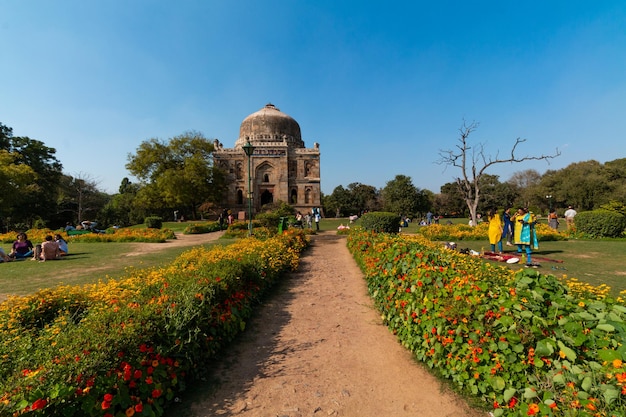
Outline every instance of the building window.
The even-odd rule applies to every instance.
[[[297,204],[298,200],[297,197],[297,190],[295,189],[294,188],[291,192],[291,203],[293,204]]]
[[[243,205],[243,199],[244,201],[243,195],[243,191],[240,189],[238,189],[237,192],[237,204],[241,205],[242,203]]]
[[[310,204],[311,202],[311,196],[312,192],[311,188],[307,188],[305,191],[305,202],[306,204]]]
[[[268,174],[264,174],[263,178],[263,182],[268,183],[269,181],[269,176]]]

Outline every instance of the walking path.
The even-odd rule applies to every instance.
[[[471,409],[457,396],[441,389],[440,382],[421,367],[381,323],[380,316],[369,297],[362,274],[347,250],[345,239],[329,231],[312,237],[312,247],[305,253],[298,271],[277,288],[224,358],[220,358],[218,368],[207,374],[207,387],[196,387],[178,404],[169,410],[168,416],[208,417],[213,416],[269,417],[332,416],[363,417],[401,417],[405,416],[434,417],[486,417],[486,413]]]

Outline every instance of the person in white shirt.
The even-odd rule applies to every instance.
[[[574,224],[574,218],[577,214],[576,209],[575,211],[571,205],[570,205],[566,211],[565,210],[564,216],[566,220],[567,229],[570,230],[573,228]]]

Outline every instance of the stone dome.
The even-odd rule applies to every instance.
[[[245,118],[241,124],[239,138],[236,142],[235,148],[241,148],[248,141],[253,145],[277,145],[285,143],[293,147],[304,148],[304,143],[301,137],[301,132],[299,124],[290,116],[282,112],[270,102],[257,112],[251,114]]]

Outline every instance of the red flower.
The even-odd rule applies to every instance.
[[[162,395],[162,391],[158,389],[154,389],[152,392],[152,396],[153,398],[157,398],[161,396]]]
[[[509,402],[508,406],[510,407],[508,408],[514,408],[518,401],[516,397],[512,397]]]
[[[134,378],[136,379],[140,379],[142,376],[142,371],[140,370],[135,370],[134,374]]]
[[[143,411],[143,407],[142,403],[139,403],[135,405],[135,410],[137,413],[141,413]]]
[[[152,385],[153,381],[152,376],[151,378],[150,376],[145,379],[146,384],[150,385],[151,383]]]
[[[107,401],[103,401],[101,404],[101,408],[104,410],[109,409],[111,405],[111,403]]]
[[[540,411],[538,405],[534,403],[531,403],[528,408],[527,415],[531,416],[536,414]]]
[[[43,399],[37,399],[33,404],[31,408],[32,408],[32,410],[44,409],[47,404],[47,400]]]
[[[113,395],[109,393],[108,393],[106,394],[105,394],[103,398],[105,400],[103,401],[111,402],[113,399]]]

